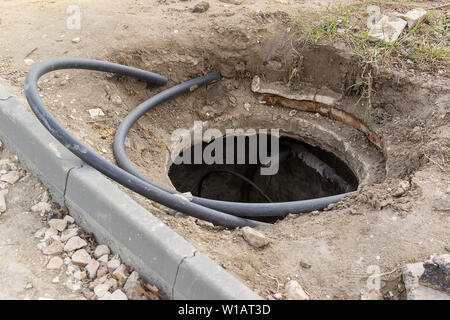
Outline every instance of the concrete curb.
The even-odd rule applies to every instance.
[[[75,156],[50,135],[34,116],[33,116],[18,102],[14,99],[10,97],[4,100],[0,100],[0,136],[8,147],[16,152],[23,164],[31,171],[37,174],[48,188],[54,199],[54,200],[63,205],[66,182],[68,173],[72,168],[81,166],[83,162]]]
[[[23,165],[39,176],[57,202],[67,206],[77,223],[87,231],[92,232],[99,243],[105,243],[127,264],[135,268],[144,279],[155,285],[168,297],[174,299],[261,299],[258,295],[203,254],[199,252],[189,243],[133,200],[116,185],[96,170],[86,165],[51,136],[38,120],[14,99],[0,85],[0,137],[9,148],[17,153]]]

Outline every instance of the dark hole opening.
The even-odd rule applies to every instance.
[[[190,192],[196,196],[217,200],[237,202],[257,202],[261,203],[303,200],[334,195],[355,190],[358,186],[358,180],[349,167],[341,160],[331,153],[303,142],[286,137],[279,138],[269,135],[260,134],[252,136],[228,136],[216,139],[208,143],[202,142],[201,147],[197,145],[198,150],[204,151],[207,146],[214,142],[223,145],[223,152],[209,152],[218,159],[222,159],[222,163],[206,164],[204,160],[197,164],[194,163],[194,152],[196,145],[184,150],[178,157],[185,159],[184,163],[172,165],[169,170],[169,177],[177,190],[181,192]],[[257,155],[256,164],[254,154],[262,150],[259,142],[255,148],[255,138],[259,141],[265,139],[268,147],[266,154],[271,157],[269,162]],[[261,168],[275,168],[278,159],[278,171],[274,174],[262,175]],[[232,144],[234,157],[230,156],[227,162],[227,143]],[[279,147],[272,151],[270,139],[278,139]],[[237,164],[238,155],[245,156],[245,164]],[[245,143],[239,145],[236,139],[244,139]]]

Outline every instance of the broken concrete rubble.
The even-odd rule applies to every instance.
[[[419,283],[428,287],[445,292],[450,295],[450,254],[437,254],[430,257],[423,263],[424,271],[419,280]]]
[[[416,8],[411,10],[404,14],[398,13],[394,13],[394,15],[402,19],[407,21],[407,25],[409,29],[413,28],[416,25],[425,19],[427,15],[427,11],[421,8]]]
[[[397,40],[407,25],[410,30],[425,19],[427,15],[427,11],[421,8],[416,8],[411,10],[404,14],[402,13],[394,12],[382,15],[380,19],[374,24],[370,26],[369,30],[368,37],[374,40],[382,40],[388,42],[393,42]]]
[[[444,257],[450,255],[435,255],[430,257],[425,263],[421,262],[409,264],[406,265],[403,271],[403,278],[406,290],[407,300],[450,300],[450,295],[444,291],[435,289],[438,288],[448,288],[449,284],[449,280],[448,273],[444,273],[446,269],[448,272],[448,257]],[[436,267],[440,270],[443,265],[442,271],[436,272]],[[424,264],[428,268],[427,272],[425,272]]]
[[[257,248],[261,248],[269,244],[270,243],[270,239],[268,239],[265,235],[258,231],[250,227],[245,227],[243,228],[242,229],[242,235],[246,242],[250,244],[252,246]]]
[[[403,20],[403,19],[396,16],[387,15],[383,15],[378,22],[374,24],[371,28],[368,33],[368,37],[375,40],[382,40],[388,42],[393,42],[397,40],[407,24],[407,21]]]

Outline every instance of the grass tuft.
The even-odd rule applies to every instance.
[[[301,48],[312,45],[323,44],[329,44],[337,41],[344,42],[352,54],[360,59],[362,74],[362,81],[352,86],[361,88],[361,98],[367,99],[367,114],[371,120],[372,106],[371,100],[372,92],[372,70],[382,66],[389,66],[402,69],[444,73],[450,66],[449,28],[450,19],[446,19],[434,9],[430,11],[426,18],[419,22],[410,30],[405,29],[400,37],[395,41],[391,42],[371,40],[368,36],[369,31],[366,25],[369,16],[366,11],[368,3],[363,4],[346,6],[329,4],[324,11],[306,19],[299,14],[298,21],[303,32],[303,36],[300,44]],[[384,7],[390,4],[384,1]],[[392,6],[399,5],[393,2]],[[383,11],[388,11],[386,7]]]

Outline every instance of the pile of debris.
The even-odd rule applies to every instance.
[[[12,185],[19,181],[20,179],[24,177],[26,173],[23,169],[18,166],[18,159],[16,155],[13,160],[7,159],[0,159],[0,216],[7,210],[6,197],[8,193],[8,186]],[[0,153],[3,149],[3,144],[0,140]]]
[[[34,212],[38,212],[43,216],[49,216],[48,227],[40,229],[35,233],[35,237],[41,239],[38,247],[48,258],[47,269],[60,272],[64,270],[68,278],[65,284],[71,290],[81,292],[85,298],[95,300],[158,300],[163,298],[159,293],[157,288],[145,282],[140,278],[138,273],[122,263],[118,256],[112,254],[108,246],[104,245],[96,245],[90,236],[84,233],[76,224],[74,218],[67,214],[63,216],[58,211],[56,215],[52,205],[45,200],[36,204],[30,209]],[[53,279],[54,284],[59,282],[59,275]]]

